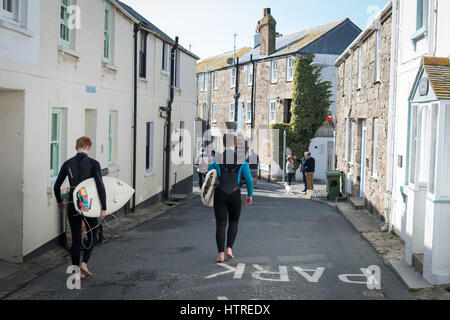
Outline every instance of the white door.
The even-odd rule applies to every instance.
[[[364,199],[365,197],[365,184],[366,164],[366,139],[367,135],[366,122],[364,119],[362,122],[362,126],[361,147],[361,171],[360,178],[361,176],[360,191],[360,197]]]

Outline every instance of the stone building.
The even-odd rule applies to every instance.
[[[336,110],[336,151],[337,169],[344,173],[342,193],[350,197],[359,197],[364,200],[365,209],[384,220],[386,208],[386,165],[390,79],[391,41],[392,17],[392,4],[388,3],[368,28],[361,33],[339,58],[335,63],[338,70],[338,90]]]
[[[333,101],[335,101],[336,87],[336,69],[332,64],[345,49],[362,31],[348,19],[344,19],[283,36],[276,32],[276,22],[268,9],[264,9],[264,16],[258,23],[257,32],[254,36],[253,46],[205,59],[197,65],[198,90],[197,117],[204,120],[214,133],[214,129],[227,129],[233,121],[236,125],[236,130],[244,136],[246,143],[251,145],[260,156],[262,167],[271,169],[271,175],[279,175],[281,171],[275,160],[268,142],[272,137],[262,138],[259,134],[265,129],[269,129],[270,125],[276,123],[288,123],[290,119],[290,110],[293,94],[292,90],[293,82],[295,56],[313,53],[315,57],[315,63],[322,67],[322,80],[332,82]],[[318,131],[316,138],[311,142],[310,149],[316,160],[316,178],[325,179],[325,172],[334,168],[334,130],[325,127]],[[221,145],[216,138],[213,149],[220,150]],[[334,102],[329,109],[334,116],[335,106]]]

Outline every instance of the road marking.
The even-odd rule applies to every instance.
[[[381,290],[381,271],[379,266],[373,265],[366,268],[360,268],[362,274],[342,274],[338,276],[341,281],[345,283],[358,284],[362,284],[367,285],[368,289],[372,290],[374,289]],[[365,279],[364,281],[360,281],[350,280],[349,277],[360,277],[358,278],[364,277]]]
[[[316,269],[303,269],[299,267],[294,267],[292,268],[305,278],[308,282],[312,283],[316,283],[319,281],[325,270],[325,268],[321,267],[320,267]],[[313,274],[311,275],[307,273],[309,272],[313,272]]]
[[[286,266],[280,266],[278,272],[275,272],[269,271],[254,263],[253,267],[258,270],[252,273],[252,277],[259,280],[266,281],[285,282],[289,282],[289,278]],[[280,279],[268,278],[263,278],[262,275],[279,275]]]
[[[233,279],[241,279],[245,269],[245,264],[239,263],[236,268],[234,268],[224,263],[219,264],[219,262],[217,265],[221,266],[229,270],[213,274],[204,278],[209,279],[210,279],[218,276],[230,273],[234,273]]]

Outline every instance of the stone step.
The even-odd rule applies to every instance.
[[[393,270],[402,281],[408,288],[410,290],[416,289],[420,289],[432,287],[413,267],[407,264],[405,260],[389,260],[389,264]]]
[[[349,201],[352,205],[355,210],[359,210],[364,209],[364,199],[363,199],[359,197],[351,197],[350,196]]]
[[[424,255],[422,254],[414,254],[413,257],[413,265],[420,274],[423,274],[423,263]]]

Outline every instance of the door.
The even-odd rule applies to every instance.
[[[360,197],[364,199],[365,197],[365,184],[366,164],[366,138],[367,136],[366,121],[362,119],[361,143],[361,171],[360,176],[361,180],[360,187]]]

